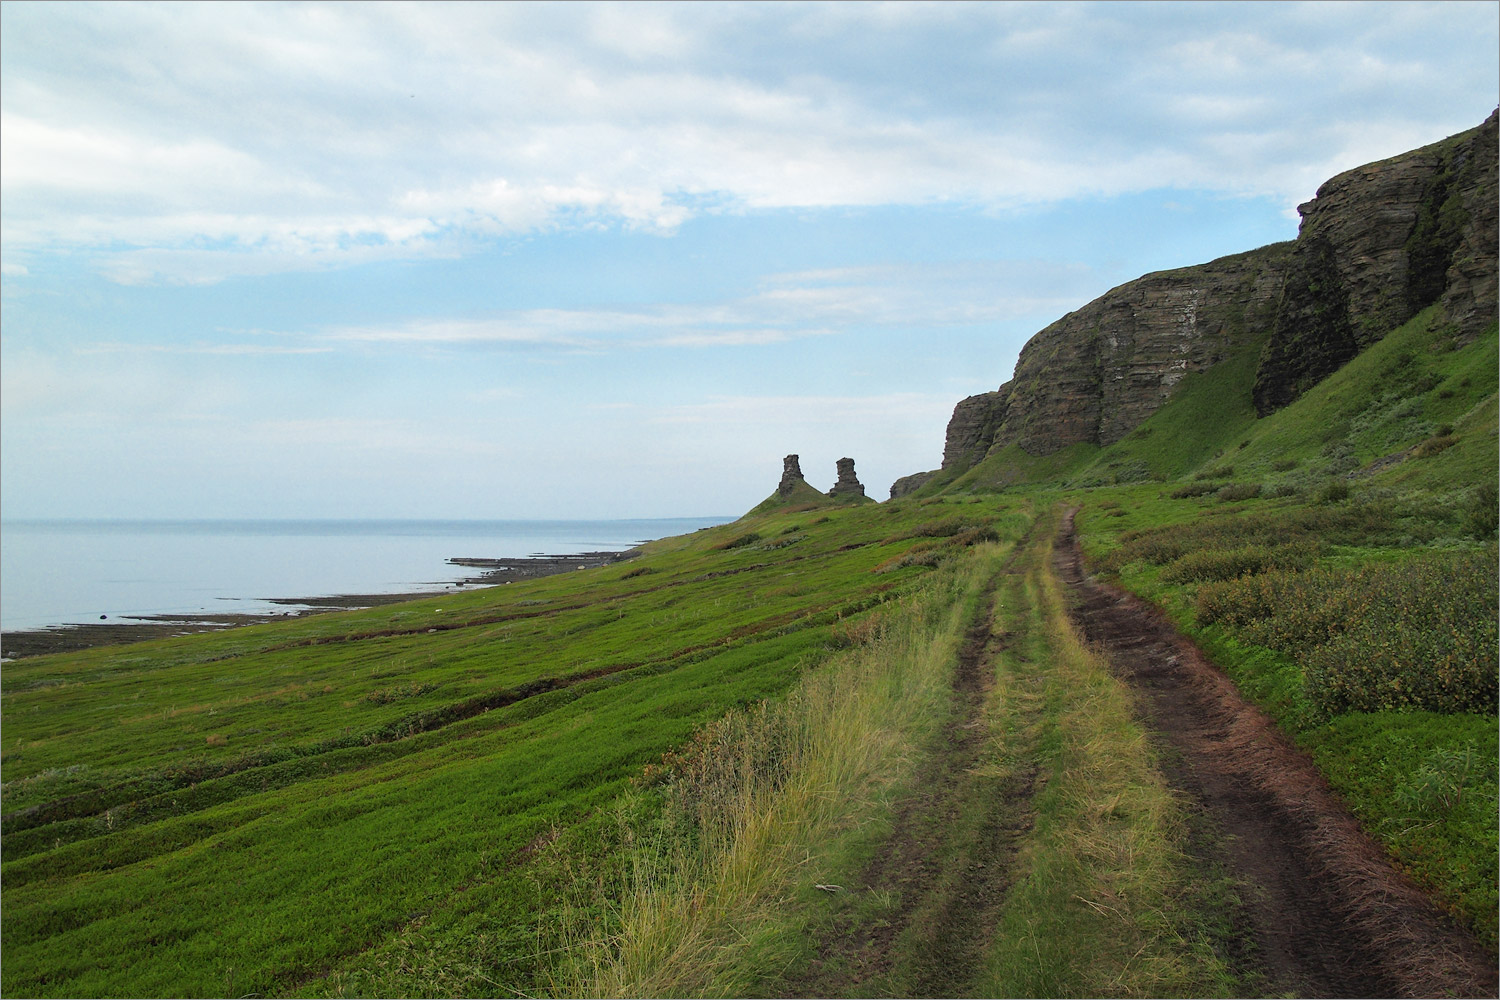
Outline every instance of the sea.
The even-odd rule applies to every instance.
[[[0,630],[17,631],[73,624],[127,623],[137,617],[280,613],[298,609],[271,599],[437,591],[481,571],[447,563],[449,558],[499,558],[625,550],[643,541],[679,535],[730,521],[732,517],[687,517],[681,518],[592,520],[0,520]]]

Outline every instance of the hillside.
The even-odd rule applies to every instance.
[[[736,523],[651,543],[629,562],[403,604],[8,663],[0,680],[0,910],[6,934],[0,993],[37,996],[1204,995],[1495,995],[1499,783],[1500,335],[1495,318],[1494,116],[1476,131],[1331,179],[1307,207],[1298,241],[1138,279],[1051,325],[1027,346],[1011,383],[956,408],[943,468],[891,503],[871,503],[844,461],[833,497],[809,487],[792,455],[774,492]]]
[[[1044,329],[1024,345],[1012,379],[993,391],[959,401],[947,429],[942,467],[925,478],[909,477],[893,487],[893,495],[938,493],[979,465],[988,466],[968,478],[991,486],[1052,480],[1079,467],[1132,432],[1184,388],[1189,375],[1205,375],[1222,389],[1233,421],[1249,400],[1255,416],[1266,416],[1290,402],[1384,335],[1431,305],[1438,304],[1441,321],[1462,344],[1485,332],[1496,313],[1496,114],[1478,127],[1427,147],[1345,172],[1323,184],[1314,199],[1298,208],[1303,218],[1298,239],[1191,267],[1151,274],[1118,287]],[[1156,470],[1134,468],[1142,478]]]

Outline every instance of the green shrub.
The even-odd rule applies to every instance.
[[[1278,548],[1256,545],[1227,550],[1208,549],[1191,552],[1172,562],[1162,573],[1163,581],[1181,583],[1219,581],[1266,572],[1275,569],[1300,569],[1310,565],[1315,551],[1311,545],[1290,546]]]
[[[749,532],[721,544],[717,548],[724,550],[730,550],[746,546],[758,541],[763,537],[758,532]]]
[[[1350,488],[1347,481],[1335,478],[1330,480],[1322,487],[1318,491],[1315,497],[1316,502],[1323,504],[1341,503],[1349,498]]]
[[[1469,533],[1481,541],[1495,536],[1500,525],[1500,494],[1495,483],[1487,483],[1478,487],[1464,510],[1465,525]]]
[[[1416,710],[1495,713],[1500,676],[1496,608],[1500,600],[1500,561],[1493,546],[1485,552],[1420,559],[1355,569],[1321,568],[1304,572],[1270,572],[1207,585],[1197,593],[1195,614],[1199,624],[1224,626],[1239,638],[1292,656],[1302,665],[1309,702],[1326,717],[1348,711]]]
[[[1232,483],[1222,487],[1217,491],[1216,495],[1219,500],[1229,502],[1250,499],[1260,496],[1262,489],[1261,485],[1257,483]]]
[[[969,529],[953,536],[951,544],[956,547],[969,547],[984,542],[994,542],[999,540],[999,535],[992,526],[983,526]]]
[[[987,529],[987,525],[977,524],[972,520],[959,517],[952,517],[920,524],[904,532],[883,539],[882,544],[890,544],[903,540],[914,538],[943,538],[956,536],[970,531]]]
[[[1430,437],[1417,445],[1413,452],[1413,458],[1425,458],[1439,453],[1457,443],[1457,438],[1450,434]]]
[[[1299,463],[1296,459],[1285,459],[1275,461],[1271,464],[1274,471],[1283,472],[1289,471],[1297,467]]]
[[[1186,484],[1174,490],[1169,496],[1174,499],[1194,498],[1204,496],[1216,492],[1218,488],[1215,484],[1198,482]]]

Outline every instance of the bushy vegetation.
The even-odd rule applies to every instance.
[[[1227,549],[1209,549],[1190,552],[1174,560],[1164,570],[1161,577],[1166,582],[1181,583],[1231,580],[1239,577],[1265,573],[1272,570],[1301,569],[1311,564],[1316,547],[1311,544],[1304,542],[1279,546],[1253,545]]]
[[[1242,639],[1286,653],[1303,665],[1309,702],[1326,717],[1343,712],[1421,709],[1440,712],[1495,713],[1500,673],[1497,661],[1500,562],[1493,546],[1486,552],[1350,569],[1329,567],[1305,572],[1274,572],[1206,587],[1196,597],[1198,622],[1226,626]]]

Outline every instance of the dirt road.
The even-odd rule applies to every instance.
[[[1192,816],[1194,861],[1238,886],[1225,959],[1245,989],[1272,996],[1496,996],[1496,972],[1484,948],[1440,913],[1363,832],[1308,759],[1158,612],[1148,604],[1092,578],[1083,567],[1070,512],[1061,519],[1050,567],[1066,588],[1072,623],[1107,660],[1111,671],[1137,693],[1136,713],[1153,737],[1166,781]],[[1024,602],[1019,560],[1023,541],[991,584],[987,601],[970,626],[953,679],[952,714],[940,742],[923,762],[912,794],[896,808],[891,835],[876,850],[856,882],[841,891],[888,904],[837,910],[808,968],[780,986],[787,996],[971,995],[985,983],[981,970],[1017,877],[1017,854],[1032,830],[1032,797],[1042,780],[1035,768],[1008,771],[983,766],[987,740],[995,739],[986,708],[999,656],[1021,657],[1022,642],[996,624],[996,599],[1013,611]]]
[[[1054,552],[1054,567],[1073,595],[1072,615],[1079,630],[1104,650],[1115,672],[1138,691],[1141,713],[1166,750],[1168,780],[1219,834],[1205,849],[1247,887],[1244,930],[1262,967],[1267,993],[1312,996],[1496,996],[1496,971],[1481,948],[1435,909],[1424,895],[1389,864],[1383,852],[1363,833],[1310,761],[1152,606],[1090,577],[1083,567],[1070,512],[1063,518]]]

